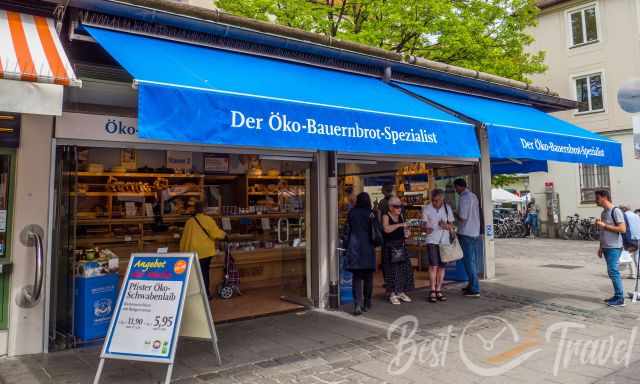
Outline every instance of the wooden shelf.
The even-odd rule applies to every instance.
[[[428,176],[432,176],[432,172],[430,171],[426,171],[422,172],[409,172],[397,173],[396,176],[420,176],[424,175]]]
[[[205,181],[213,180],[218,181],[231,181],[235,180],[240,176],[238,175],[204,175]]]
[[[153,192],[83,192],[85,193],[79,192],[70,192],[70,196],[75,197],[135,197],[155,197],[157,193]]]
[[[278,192],[248,192],[248,195],[251,196],[276,196],[280,193]]]
[[[110,218],[82,219],[77,219],[77,225],[106,225],[113,224],[111,225],[126,224],[150,224],[154,222],[154,217],[148,217],[144,216],[142,217],[134,217],[116,218],[108,219]],[[185,222],[192,215],[167,215],[162,217],[163,223],[181,222]]]
[[[274,180],[298,180],[302,181],[305,180],[305,176],[249,176],[247,181],[253,181]]]
[[[232,220],[249,219],[256,219],[267,218],[271,219],[288,218],[304,218],[306,214],[302,213],[270,213],[266,214],[242,215],[233,215],[229,216],[217,215],[212,215],[212,217],[217,218],[226,217]]]
[[[176,174],[154,173],[145,173],[129,172],[125,173],[103,172],[99,173],[91,172],[71,172],[70,175],[81,177],[121,177],[144,178],[180,178],[185,179],[189,178],[194,179],[199,179],[204,177],[204,175],[198,174],[186,175],[188,174]]]

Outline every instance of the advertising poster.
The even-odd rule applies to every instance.
[[[174,349],[178,335],[180,320],[191,269],[192,255],[176,256],[170,257],[152,254],[133,254],[118,302],[114,319],[111,325],[111,331],[107,337],[103,354],[104,357],[133,359],[160,362],[164,361],[171,362],[175,353]]]

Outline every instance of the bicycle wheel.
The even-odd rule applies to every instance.
[[[600,231],[596,225],[592,223],[592,225],[591,223],[588,230],[588,234],[589,240],[596,241],[600,239]]]
[[[567,224],[562,224],[560,232],[561,236],[564,240],[568,240],[572,239],[573,235],[573,230],[571,226]]]

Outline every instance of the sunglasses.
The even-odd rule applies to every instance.
[[[390,205],[391,208],[397,209],[403,207],[400,205]]]

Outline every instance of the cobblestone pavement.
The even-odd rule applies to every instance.
[[[608,308],[602,302],[612,291],[603,262],[595,256],[597,243],[536,239],[538,240],[496,240],[497,260],[495,280],[482,283],[483,295],[479,298],[463,298],[459,292],[460,285],[447,286],[448,303],[427,304],[425,292],[413,292],[413,303],[394,306],[378,298],[371,312],[356,319],[343,312],[311,311],[227,324],[218,328],[224,362],[222,367],[214,366],[206,343],[189,341],[180,345],[174,377],[176,383],[491,383],[586,383],[611,384],[640,382],[640,339],[635,328],[640,314],[640,304],[629,303],[625,308]],[[97,348],[0,360],[0,379],[4,383],[90,383],[97,363]],[[109,360],[106,365],[103,383],[155,383],[161,380],[164,370],[162,366]],[[388,335],[389,325],[396,322],[397,332]],[[625,286],[631,290],[634,281],[625,278]]]

